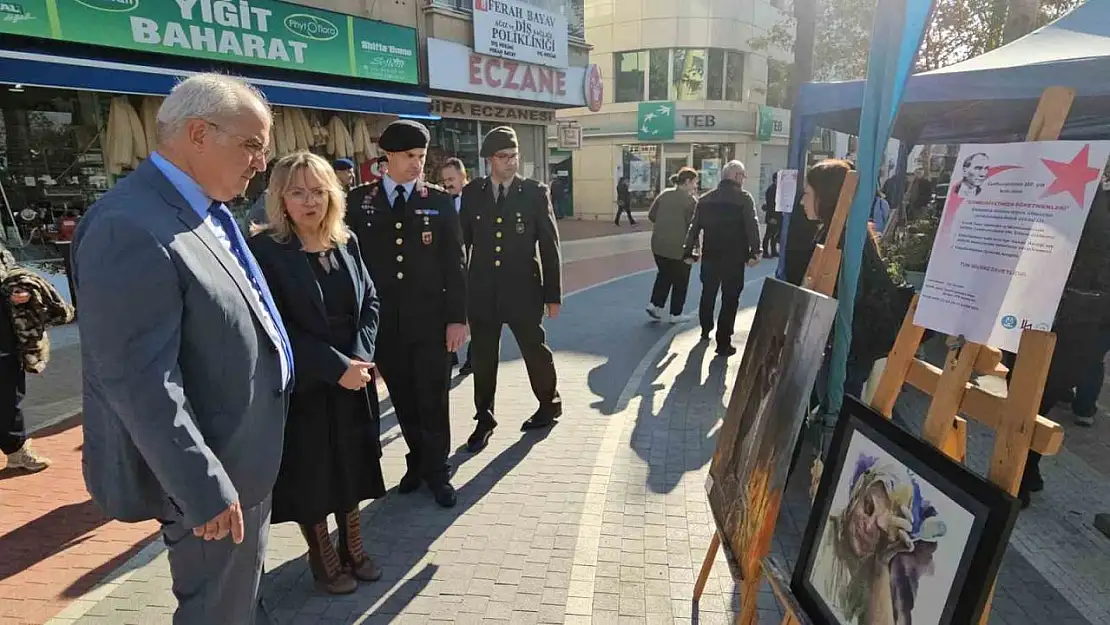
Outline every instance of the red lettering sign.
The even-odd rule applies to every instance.
[[[539,94],[547,93],[556,96],[566,96],[566,72],[557,69],[524,64],[514,61],[482,56],[477,54],[471,54],[469,60],[469,83],[473,85],[484,85],[492,88]]]

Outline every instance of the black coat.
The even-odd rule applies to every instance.
[[[704,230],[704,238],[701,243],[701,257],[704,262],[719,263],[723,266],[740,268],[761,252],[761,241],[752,196],[738,184],[729,180],[723,180],[718,187],[702,196],[698,201],[693,220],[689,229],[685,246],[687,256],[693,256],[698,246],[699,235]]]
[[[545,305],[562,303],[561,254],[559,236],[547,186],[537,181],[517,176],[506,188],[508,195],[499,208],[494,195],[496,187],[488,177],[472,181],[463,190],[460,214],[464,244],[470,250],[468,315],[471,319],[489,322],[525,321],[540,322]]]
[[[374,285],[362,261],[357,237],[337,249],[341,271],[348,272],[354,289],[353,331],[348,345],[336,346],[329,327],[323,295],[308,257],[296,237],[282,244],[264,233],[253,236],[248,243],[265,276],[292,344],[296,377],[286,424],[282,463],[274,490],[273,522],[294,521],[309,524],[320,521],[329,513],[349,511],[362,500],[380,497],[385,491],[380,465],[381,452],[378,397],[373,383],[363,391],[350,391],[337,385],[352,359],[373,362],[378,331],[378,299]]]
[[[363,259],[378,290],[381,303],[381,335],[390,341],[414,342],[431,340],[444,341],[446,326],[451,323],[466,323],[466,295],[465,262],[458,215],[451,197],[443,188],[417,180],[403,214],[395,215],[380,181],[357,186],[349,192],[347,200],[347,223],[361,241]]]

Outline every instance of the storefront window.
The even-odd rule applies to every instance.
[[[672,100],[702,100],[705,96],[706,53],[705,49],[674,49],[673,57],[670,94]]]
[[[631,206],[632,210],[644,210],[648,209],[660,189],[661,158],[661,146],[656,144],[622,146],[622,166],[623,176],[628,180]]]
[[[428,124],[430,139],[425,169],[425,179],[437,184],[441,182],[441,170],[447,159],[454,157],[463,161],[471,178],[479,176],[480,167],[479,147],[480,135],[477,120],[443,119]]]
[[[638,102],[644,100],[644,93],[645,75],[647,71],[648,55],[647,51],[621,52],[614,56],[615,64],[615,102]]]
[[[735,148],[734,144],[693,144],[692,154],[693,167],[700,173],[699,185],[702,190],[706,191],[716,187],[720,180],[720,172],[724,165],[734,158]]]
[[[743,101],[744,56],[741,52],[728,51],[727,50],[725,92],[725,99],[729,101]]]
[[[77,217],[109,188],[111,181],[105,170],[98,129],[106,115],[107,100],[93,93],[33,88],[4,88],[0,93],[0,111],[3,121],[0,131],[0,221],[6,243],[23,261],[59,257],[59,252],[52,246],[55,241],[68,239]]]

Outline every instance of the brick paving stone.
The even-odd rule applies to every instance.
[[[288,525],[274,526],[263,591],[280,624],[297,622],[307,607],[326,604],[315,616],[345,612],[366,622],[547,623],[731,623],[740,598],[720,555],[700,605],[691,603],[693,580],[713,530],[703,487],[719,423],[740,359],[715,360],[697,340],[697,330],[628,322],[630,302],[643,302],[652,277],[645,274],[580,295],[550,327],[565,405],[563,421],[548,433],[522,435],[513,428],[515,418],[530,413],[534,403],[514,344],[505,341],[498,407],[502,422],[488,449],[475,456],[454,454],[461,504],[452,512],[436,508],[425,491],[403,497],[392,494],[365,507],[364,528],[367,543],[390,573],[380,583],[364,585],[350,598],[319,597],[312,592],[297,531]],[[1070,625],[1098,624],[1072,606],[1018,548],[1007,550],[999,575],[993,623],[1036,624],[1048,619]],[[77,622],[121,622],[126,599],[141,585],[147,598],[167,591],[164,553]],[[807,477],[790,482],[775,537],[776,555],[792,565],[808,515]],[[471,428],[468,379],[452,395],[454,440],[461,443]],[[404,445],[385,432],[383,467],[390,484],[404,472]],[[623,388],[653,344],[668,331],[675,338],[649,360],[644,378],[628,397]],[[760,623],[779,623],[782,613],[766,586],[757,599]],[[922,408],[908,392],[898,408],[911,427]],[[757,289],[745,289],[744,305],[754,305]],[[1089,610],[1104,598],[1093,590]]]

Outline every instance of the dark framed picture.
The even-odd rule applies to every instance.
[[[893,625],[967,625],[978,623],[1020,507],[1015,497],[952,460],[931,445],[894,424],[854,398],[846,397],[810,516],[791,586],[799,603],[815,623],[843,625],[886,623]]]

